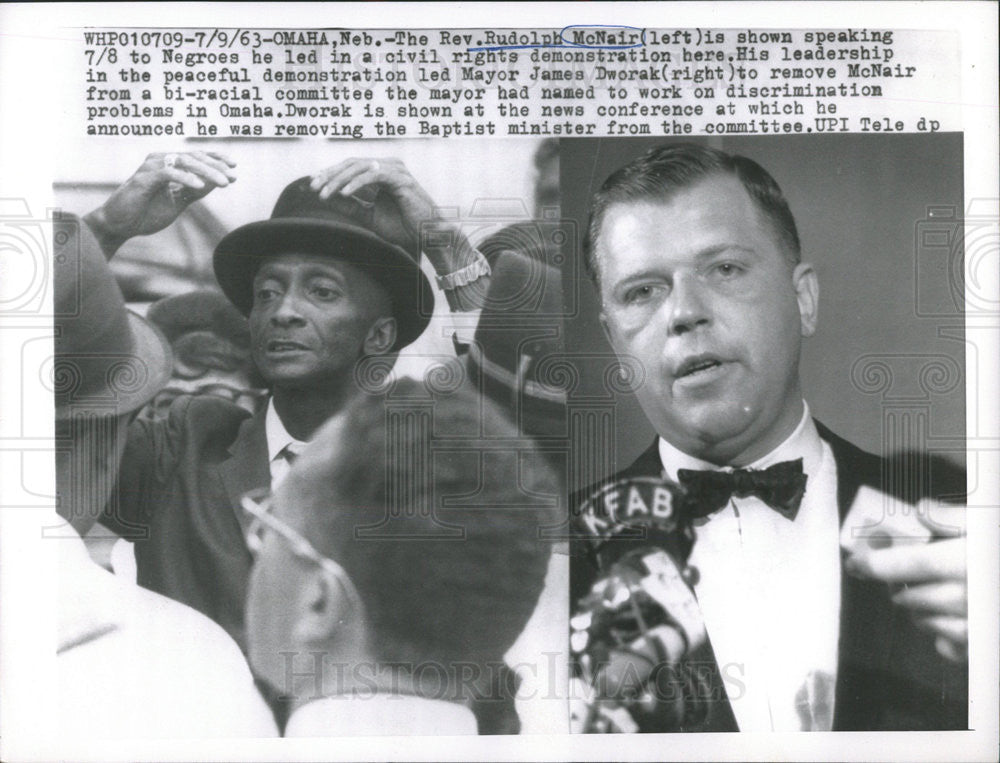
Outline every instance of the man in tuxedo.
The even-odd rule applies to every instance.
[[[398,159],[350,159],[286,186],[269,219],[250,223],[227,234],[214,251],[214,269],[223,294],[248,318],[252,358],[271,395],[255,416],[233,402],[210,396],[182,396],[174,401],[163,420],[136,420],[129,429],[116,491],[102,521],[134,543],[139,584],[196,608],[222,625],[245,650],[244,607],[251,557],[243,539],[247,521],[240,507],[241,496],[254,489],[277,487],[294,458],[323,422],[349,405],[393,365],[397,352],[421,335],[433,309],[434,295],[418,263],[422,255],[429,257],[452,309],[467,309],[491,271],[455,225],[439,220],[433,201]],[[235,181],[235,164],[221,153],[192,152],[150,155],[131,178],[85,219],[109,259],[130,236],[151,234],[171,224],[191,202]]]
[[[659,437],[634,464],[602,485],[649,477],[665,482],[674,500],[667,511],[682,515],[695,532],[686,577],[694,592],[708,638],[686,655],[646,651],[644,659],[709,667],[702,694],[685,698],[702,710],[645,730],[743,730],[756,731],[967,728],[967,637],[965,561],[961,509],[937,506],[925,499],[964,494],[964,477],[933,485],[933,495],[901,492],[910,482],[888,479],[886,462],[845,442],[812,418],[799,382],[800,345],[817,326],[819,287],[814,267],[802,261],[795,222],[777,183],[754,161],[700,146],[680,144],[657,148],[610,175],[594,198],[584,249],[586,265],[599,295],[602,325],[616,353],[642,362],[646,378],[635,394]],[[609,571],[592,524],[582,521],[571,573],[574,605]],[[894,525],[882,519],[888,505],[906,517]],[[619,529],[630,524],[632,505],[618,512]],[[571,501],[582,508],[599,489],[591,489]],[[600,527],[602,536],[614,535],[614,517]],[[637,654],[648,645],[644,641],[633,644]]]

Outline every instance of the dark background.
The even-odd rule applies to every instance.
[[[931,451],[957,464],[964,464],[965,402],[965,355],[962,294],[963,135],[944,134],[780,136],[690,139],[754,159],[772,174],[785,193],[799,229],[803,260],[815,264],[820,284],[819,323],[816,335],[805,340],[801,369],[804,393],[814,415],[837,433],[869,451],[886,455],[903,450]],[[576,313],[567,320],[567,352],[584,359],[577,363],[580,378],[570,402],[613,409],[614,431],[599,447],[589,446],[594,463],[577,469],[573,488],[628,465],[655,437],[632,394],[610,389],[604,374],[611,351],[597,319],[598,307],[593,288],[582,274],[581,243],[588,216],[590,198],[612,171],[654,146],[672,142],[664,139],[571,139],[560,142],[562,217],[576,221],[575,259],[565,270],[568,302]]]

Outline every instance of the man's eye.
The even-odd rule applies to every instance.
[[[724,277],[730,277],[735,276],[743,272],[743,268],[738,265],[737,263],[725,262],[716,266],[716,271]]]
[[[629,289],[625,294],[625,303],[630,304],[641,303],[652,298],[655,288],[651,285],[640,285]]]
[[[269,287],[259,287],[255,292],[255,299],[258,301],[267,301],[276,297],[278,293],[277,290]]]
[[[315,286],[312,288],[312,292],[319,300],[332,300],[339,296],[339,291],[333,288],[322,286]]]

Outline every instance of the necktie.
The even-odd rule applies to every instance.
[[[303,444],[296,442],[289,442],[281,452],[289,467],[292,466],[300,454],[303,448]]]
[[[724,507],[732,497],[756,496],[772,508],[790,520],[794,520],[806,488],[807,477],[802,470],[802,458],[792,461],[781,462],[763,470],[739,469],[730,472],[709,470],[704,471],[683,469],[677,470],[678,482],[686,494],[685,507],[693,518],[704,517]]]
[[[291,469],[293,464],[305,446],[304,443],[294,441],[289,443],[277,453],[270,463],[271,479],[271,486],[272,490],[276,489],[283,481]]]

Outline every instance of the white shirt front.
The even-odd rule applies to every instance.
[[[284,737],[397,736],[474,735],[478,733],[476,720],[471,710],[457,703],[397,694],[371,694],[356,696],[346,695],[332,696],[308,702],[293,712],[285,729]]]
[[[725,507],[696,524],[696,539],[689,562],[700,572],[695,591],[737,723],[742,731],[830,730],[833,714],[833,696],[836,679],[840,610],[840,562],[836,467],[831,448],[820,438],[806,404],[802,419],[794,432],[773,451],[745,468],[763,469],[780,462],[802,458],[807,487],[796,520],[790,521],[755,497],[732,498]],[[658,446],[666,478],[677,481],[677,469],[721,469],[683,453],[661,438]]]
[[[265,415],[265,433],[267,445],[272,492],[283,481],[290,469],[290,464],[284,453],[285,449],[289,447],[297,454],[307,444],[292,437],[288,432],[277,413],[273,403],[273,397],[268,397],[267,408]]]

